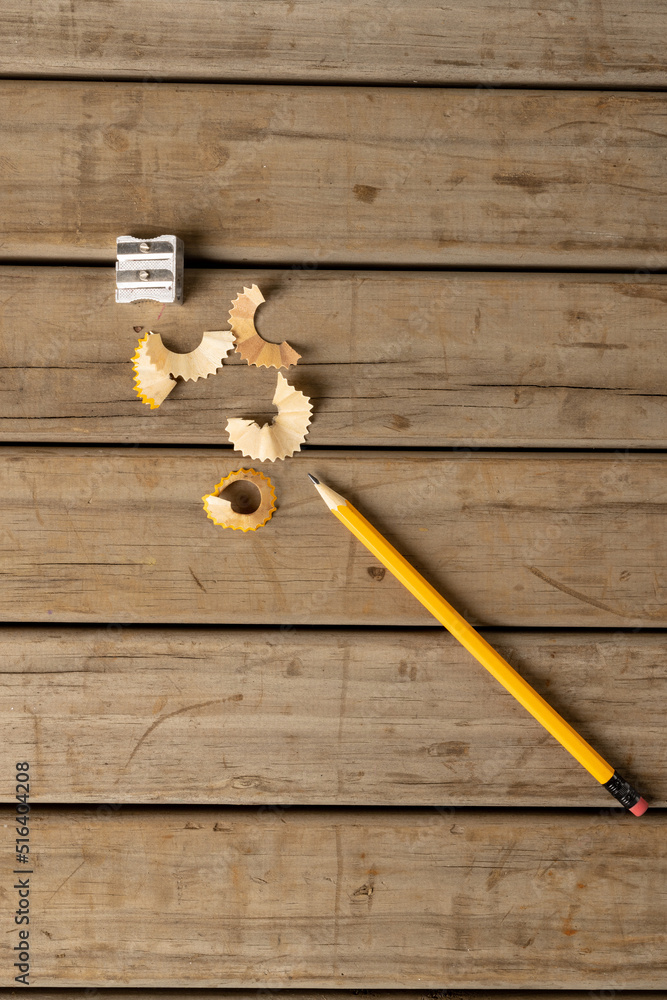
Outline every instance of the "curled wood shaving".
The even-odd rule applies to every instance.
[[[236,341],[236,350],[247,363],[252,365],[278,368],[294,366],[301,356],[285,341],[280,344],[268,343],[258,333],[254,324],[254,317],[257,307],[265,300],[257,285],[243,289],[243,293],[233,300],[229,322]]]
[[[175,378],[180,377],[186,381],[190,380],[195,381],[215,373],[221,366],[223,360],[234,346],[234,339],[230,331],[205,331],[199,346],[190,353],[181,354],[170,351],[164,345],[160,335],[150,332],[147,336],[146,354],[154,366],[159,370],[167,372]]]
[[[233,334],[229,331],[205,331],[200,345],[191,353],[181,354],[170,351],[165,347],[159,334],[149,331],[139,342],[132,360],[134,372],[135,390],[143,402],[149,404],[152,409],[159,406],[176,385],[175,379],[179,377],[194,381],[215,373],[234,345]]]
[[[135,386],[134,390],[139,396],[142,402],[150,405],[151,409],[158,408],[177,383],[170,376],[168,372],[158,370],[147,357],[147,342],[150,334],[148,334],[140,340],[132,360],[133,364]]]
[[[213,492],[202,497],[207,517],[217,525],[243,531],[256,530],[268,522],[275,510],[275,491],[270,479],[257,470],[247,469],[240,469],[223,478],[216,486]],[[249,514],[234,512],[231,502],[218,495],[232,483],[239,481],[250,481],[258,488],[261,498],[260,504],[256,511]]]
[[[243,455],[261,461],[272,461],[289,457],[299,450],[307,435],[307,430],[311,421],[312,405],[309,398],[299,391],[293,388],[282,375],[278,372],[276,389],[272,403],[277,407],[279,412],[272,422],[261,427],[254,421],[241,418],[233,418],[228,421],[226,427],[230,440],[236,449],[241,451]]]

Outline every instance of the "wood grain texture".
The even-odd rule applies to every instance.
[[[567,990],[500,990],[494,988],[487,990],[439,990],[437,998],[433,998],[433,991],[425,992],[417,990],[364,990],[364,994],[375,1000],[590,1000],[590,992]],[[159,1000],[256,1000],[258,991],[247,989],[164,989],[159,992]],[[80,987],[69,988],[61,987],[53,989],[33,987],[30,992],[39,1000],[84,1000],[84,989]],[[145,1000],[144,990],[117,988],[99,989],[100,997],[109,1000]],[[286,988],[279,991],[277,1000],[323,1000],[322,992],[305,989],[295,990]],[[620,1000],[665,1000],[667,993],[657,990],[625,990]],[[331,1000],[356,1000],[360,992],[333,988],[326,996]],[[16,992],[0,988],[0,996],[15,996]]]
[[[66,802],[440,806],[612,806],[616,802],[451,637],[442,631],[234,629],[41,628],[0,628],[0,797],[13,802],[12,770],[16,760],[30,761],[33,802]],[[665,634],[616,632],[513,632],[489,630],[485,637],[627,778],[657,806],[667,806],[665,715],[667,680],[663,666],[667,644]]]
[[[306,476],[308,471],[348,496],[471,622],[489,625],[655,627],[667,624],[665,597],[667,462],[664,456],[603,453],[558,455],[393,452],[377,453],[308,450],[283,463],[252,463],[269,475],[276,489],[278,510],[265,528],[246,534],[217,527],[205,516],[201,499],[222,477],[249,463],[227,449],[146,449],[16,447],[0,451],[0,596],[3,620],[49,622],[431,625],[431,616],[389,573],[382,577],[366,549],[332,517]]]
[[[659,3],[642,3],[629,8],[619,0],[603,0],[594,4],[560,0],[539,7],[499,5],[488,0],[471,0],[447,6],[419,0],[406,4],[398,0],[340,3],[335,0],[264,0],[253,7],[241,1],[188,0],[187,5],[174,0],[143,5],[126,0],[114,0],[113,8],[103,0],[71,0],[67,6],[56,0],[3,0],[0,22],[0,73],[9,74],[151,79],[246,80],[395,83],[600,84],[607,86],[659,87],[667,84],[667,69],[662,41],[667,33],[666,11]]]
[[[667,817],[660,810],[640,820],[611,811],[603,813],[440,810],[243,810],[215,808],[89,810],[39,807],[33,811],[31,838],[39,848],[30,902],[35,922],[34,986],[332,987],[344,983],[349,988],[400,987],[430,988],[495,986],[501,976],[505,988],[663,988],[667,982],[664,930],[667,896],[656,889],[667,878],[664,844]],[[1,820],[8,823],[12,813],[3,807]]]
[[[126,233],[147,237],[168,232],[182,237],[189,256],[240,264],[468,266],[665,268],[664,125],[667,97],[661,93],[561,92],[556,99],[547,91],[200,85],[11,81],[0,84],[3,227],[1,259],[113,262],[116,236]]]
[[[130,357],[145,329],[159,331],[172,350],[189,351],[197,346],[205,329],[225,329],[231,301],[239,290],[257,281],[268,299],[258,313],[258,325],[268,340],[294,342],[303,357],[286,377],[311,397],[317,412],[307,437],[311,444],[333,446],[506,446],[667,447],[667,410],[664,332],[667,321],[667,279],[663,276],[430,272],[236,271],[212,269],[186,270],[186,303],[178,308],[148,302],[118,307],[111,268],[6,267],[0,268],[0,439],[17,441],[217,444],[228,441],[223,429],[229,417],[271,416],[276,373],[249,367],[233,352],[215,377],[177,386],[157,412],[141,404],[134,393]]]

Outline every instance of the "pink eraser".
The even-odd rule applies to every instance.
[[[648,808],[648,804],[642,796],[635,805],[631,807],[629,811],[636,816],[641,816],[646,812]]]

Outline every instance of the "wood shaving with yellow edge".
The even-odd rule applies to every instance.
[[[309,398],[303,393],[293,388],[282,375],[278,373],[276,390],[272,402],[280,411],[271,423],[260,427],[257,422],[242,418],[233,418],[227,421],[226,429],[234,448],[240,451],[244,456],[261,461],[272,461],[289,457],[299,450],[307,435],[312,413],[312,405]]]
[[[167,350],[160,336],[150,331],[139,341],[135,354],[132,359],[134,372],[135,390],[143,402],[149,404],[152,409],[159,406],[176,385],[175,378],[196,381],[215,373],[234,346],[233,334],[229,331],[205,331],[199,346],[192,352],[180,354]]]
[[[279,368],[295,365],[301,356],[285,341],[280,344],[269,343],[260,336],[255,327],[254,318],[257,307],[265,300],[257,285],[252,285],[250,289],[244,287],[243,293],[233,300],[229,322],[236,341],[236,350],[249,365]]]
[[[235,530],[253,531],[267,523],[275,510],[275,491],[270,479],[257,470],[249,469],[241,469],[231,473],[217,484],[213,492],[202,497],[207,516],[215,524],[226,528],[230,527]],[[252,482],[260,492],[261,499],[259,507],[253,512],[248,514],[239,513],[233,510],[231,502],[218,495],[231,484],[239,481]]]
[[[147,356],[147,344],[150,333],[140,340],[138,346],[132,359],[135,385],[134,390],[139,396],[142,402],[150,405],[151,409],[157,408],[164,400],[176,385],[176,381],[171,378],[168,372],[161,371],[156,368]]]

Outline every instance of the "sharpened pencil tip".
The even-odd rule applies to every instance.
[[[309,473],[308,474],[309,479],[316,485],[319,485],[319,481],[316,477]]]

